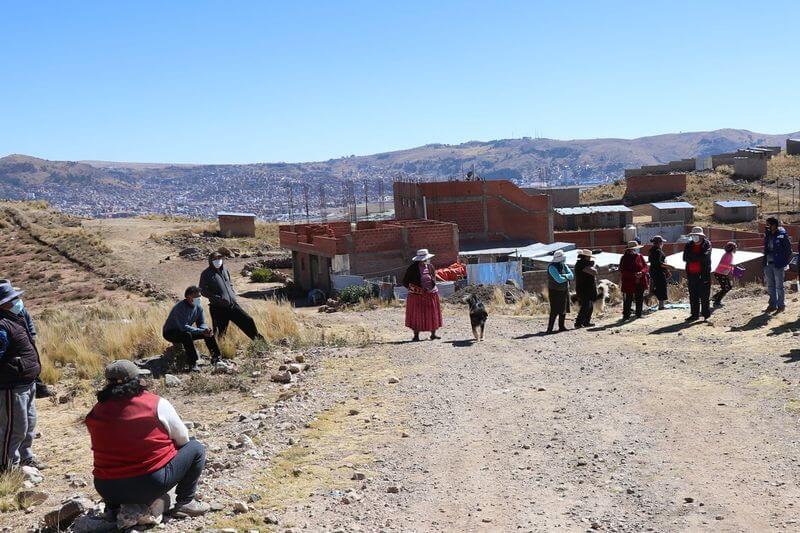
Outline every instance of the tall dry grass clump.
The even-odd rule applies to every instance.
[[[38,344],[42,360],[42,380],[52,384],[60,378],[63,366],[74,365],[77,376],[83,378],[93,378],[99,376],[106,362],[116,359],[132,359],[162,354],[170,344],[162,338],[162,326],[173,304],[166,303],[139,304],[131,303],[113,305],[105,303],[91,306],[63,308],[47,311],[36,320],[39,333]],[[297,345],[308,337],[289,304],[266,301],[243,304],[255,320],[260,331],[268,343],[280,342]],[[220,347],[225,357],[232,358],[246,349],[251,341],[232,323],[226,336],[220,340]],[[207,306],[204,306],[207,323],[211,325]]]

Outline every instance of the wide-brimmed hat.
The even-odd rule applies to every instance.
[[[556,250],[553,254],[551,261],[551,263],[560,263],[565,261],[566,259],[564,252],[560,250]]]
[[[24,291],[16,289],[9,283],[0,284],[0,305],[7,303],[18,298],[25,293]]]
[[[626,250],[640,249],[642,247],[640,243],[634,240],[628,242],[626,248]]]
[[[418,249],[415,256],[411,259],[414,261],[424,261],[435,257],[435,254],[429,253],[428,249]]]
[[[136,379],[141,376],[147,375],[147,371],[141,369],[131,361],[122,359],[124,360],[117,360],[110,363],[105,367],[105,376],[108,382],[115,383],[124,383]]]
[[[704,232],[702,227],[696,226],[697,227],[693,227],[689,235],[696,235],[705,236]]]
[[[664,238],[662,236],[658,235],[656,235],[649,241],[652,243],[661,243],[665,242]]]
[[[593,254],[592,250],[584,249],[580,249],[582,250],[578,250],[577,255],[580,256],[588,258],[592,258]]]

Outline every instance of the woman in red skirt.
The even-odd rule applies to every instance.
[[[427,249],[420,249],[407,270],[402,283],[408,290],[406,304],[405,325],[414,331],[413,341],[419,341],[419,331],[431,331],[430,340],[441,338],[436,335],[436,331],[442,326],[442,318],[438,292],[436,285],[436,271],[430,261],[435,255],[429,253]]]

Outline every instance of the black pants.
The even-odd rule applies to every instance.
[[[565,291],[550,291],[549,297],[550,303],[550,313],[547,332],[552,332],[557,317],[558,319],[559,330],[566,330],[565,320],[566,314],[569,310],[569,296],[568,291],[564,290]]]
[[[205,447],[199,442],[193,439],[178,450],[177,455],[162,468],[151,473],[136,477],[107,480],[94,478],[94,484],[97,491],[105,501],[107,507],[116,508],[123,504],[140,504],[149,505],[159,497],[176,486],[176,503],[180,505],[190,502],[195,496],[197,485],[205,463]]]
[[[203,339],[213,359],[218,359],[220,356],[220,350],[215,337],[206,337],[199,333],[192,333],[176,330],[167,330],[163,335],[166,340],[173,343],[177,343],[182,345],[186,354],[187,359],[187,363],[193,366],[197,363],[198,355],[193,341]]]
[[[711,287],[710,276],[704,276],[700,274],[688,274],[688,286],[691,312],[691,316],[697,318],[701,315],[705,318],[709,318],[711,314],[710,305],[710,295]]]
[[[720,287],[719,291],[714,294],[713,299],[716,304],[720,303],[726,294],[732,290],[732,284],[731,277],[727,275],[719,274],[714,273],[714,275]]]
[[[650,275],[652,282],[652,292],[659,301],[667,300],[668,291],[667,286],[667,279],[666,274],[663,270],[657,272],[651,271]]]
[[[635,311],[637,317],[641,317],[642,313],[644,296],[644,288],[637,288],[636,293],[623,293],[623,318],[630,318],[632,305],[635,299]]]
[[[579,310],[576,318],[575,325],[579,327],[582,326],[588,326],[591,320],[591,317],[593,312],[594,304],[593,300],[586,298],[579,298]]]
[[[212,306],[210,307],[213,329],[216,336],[222,336],[226,333],[229,323],[232,322],[238,327],[251,339],[261,336],[254,321],[246,311],[236,303],[232,307],[228,308]]]

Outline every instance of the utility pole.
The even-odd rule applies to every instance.
[[[303,183],[302,186],[306,218],[306,224],[310,224],[309,201],[309,192],[307,183]]]
[[[327,223],[327,213],[326,194],[325,187],[324,183],[320,183],[319,190],[319,203],[320,219],[322,223]]]
[[[294,213],[293,208],[294,210],[293,199],[293,186],[291,182],[285,186],[287,190],[287,195],[288,205],[290,224],[294,230]]]
[[[368,187],[369,181],[370,180],[366,179],[363,182],[364,189],[365,205],[365,217],[369,217],[368,204]]]

